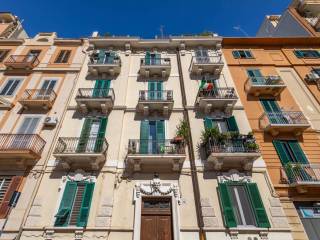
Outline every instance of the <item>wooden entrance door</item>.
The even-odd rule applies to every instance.
[[[173,240],[172,233],[172,227],[171,204],[171,198],[162,198],[150,197],[148,198],[144,198],[142,199],[141,234],[141,240]]]

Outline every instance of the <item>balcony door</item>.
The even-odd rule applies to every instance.
[[[260,70],[258,69],[248,69],[247,72],[249,78],[250,76],[251,81],[253,84],[264,83],[263,79],[263,75],[262,75]]]
[[[55,79],[47,79],[49,80],[44,80],[43,84],[42,84],[41,88],[36,97],[38,99],[50,99],[50,96],[56,84],[57,80]]]
[[[92,97],[96,98],[99,97],[107,97],[109,92],[111,81],[112,80],[103,80],[99,79],[101,80],[96,80],[92,95]]]
[[[162,99],[163,81],[149,81],[148,84],[148,99],[151,100],[162,100]]]
[[[77,146],[77,152],[82,152],[91,153],[98,152],[102,151],[107,123],[107,118],[86,118],[82,128],[81,134]]]
[[[171,198],[142,198],[141,225],[141,240],[151,240],[149,239],[158,240],[173,240],[172,221],[172,215]]]
[[[145,57],[145,65],[160,65],[161,61],[161,54],[157,53],[151,53],[148,51],[147,50]]]
[[[143,120],[145,121],[141,121],[140,132],[140,153],[143,154],[160,154],[165,152],[165,133],[164,120],[153,121]]]
[[[30,147],[31,145],[31,138],[30,134],[34,134],[37,128],[38,124],[40,120],[40,117],[25,117],[17,132],[17,135],[16,135],[11,143],[11,147],[15,149],[27,149],[29,145]]]
[[[202,64],[211,62],[210,61],[210,60],[208,52],[206,49],[199,49],[195,51],[196,62]]]
[[[115,56],[115,52],[113,51],[106,51],[105,54],[105,64],[114,64]]]
[[[260,99],[260,101],[266,113],[271,124],[287,124],[289,123],[288,119],[283,113],[281,109],[277,103],[275,99]]]
[[[35,59],[34,58],[39,56],[41,52],[41,50],[30,50],[27,55],[27,59],[26,57],[27,62],[31,62]]]

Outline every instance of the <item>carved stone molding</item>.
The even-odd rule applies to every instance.
[[[230,170],[229,172],[223,173],[219,176],[218,177],[218,182],[221,183],[227,182],[230,181],[234,181],[239,182],[248,183],[252,182],[252,177],[250,176],[245,175],[244,173],[240,173],[236,170]]]

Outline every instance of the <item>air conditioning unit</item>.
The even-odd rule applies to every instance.
[[[315,72],[310,72],[310,73],[306,75],[306,80],[310,82],[313,82],[319,80],[319,78],[318,74],[314,73]]]
[[[47,126],[57,126],[55,125],[59,122],[58,121],[57,117],[46,117],[44,121],[44,125]]]

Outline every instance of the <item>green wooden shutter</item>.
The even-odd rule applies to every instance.
[[[246,57],[247,58],[253,58],[251,51],[247,50],[245,52],[244,50]]]
[[[283,142],[279,140],[273,140],[273,144],[276,150],[281,162],[283,166],[286,166],[286,164],[292,162],[292,160],[290,156],[287,152],[286,150]]]
[[[98,55],[98,62],[97,60],[98,64],[104,64],[105,62],[104,63],[105,57],[105,50],[104,49],[100,49]]]
[[[247,72],[247,74],[251,79],[253,83],[257,83],[259,82],[263,83],[264,81],[263,77],[260,70],[258,69],[248,69]]]
[[[146,51],[145,58],[145,65],[150,65],[151,55],[149,51]]]
[[[237,225],[233,209],[232,204],[228,190],[228,186],[227,183],[219,183],[218,188],[219,196],[221,204],[223,216],[226,227],[230,228],[233,227],[237,227]]]
[[[240,55],[238,51],[232,51],[233,56],[235,59],[239,59],[240,57]]]
[[[251,201],[255,216],[257,224],[258,227],[265,228],[269,228],[271,227],[261,198],[258,188],[256,183],[247,183],[246,185]]]
[[[298,142],[296,141],[288,141],[288,144],[294,155],[294,158],[295,156],[297,162],[303,164],[308,164],[308,160],[305,155]]]
[[[155,94],[156,82],[154,81],[148,81],[148,99],[150,100],[154,100],[155,98]]]
[[[147,154],[148,152],[149,134],[149,121],[145,120],[143,121],[141,121],[140,130],[140,153],[143,154]]]
[[[213,119],[205,118],[204,121],[204,127],[207,128],[212,128],[213,127],[212,120]]]
[[[294,50],[294,53],[297,58],[304,58],[304,57],[303,53],[299,50]]]
[[[157,153],[164,153],[165,151],[165,130],[164,121],[162,120],[158,120],[160,121],[156,121],[156,131],[157,147]]]
[[[228,127],[228,130],[232,132],[239,132],[239,130],[234,116],[232,116],[226,119]]]
[[[162,99],[162,95],[163,83],[162,81],[157,81],[156,84],[156,97],[159,101],[160,100]]]
[[[56,217],[55,224],[53,225],[61,227],[64,226],[68,226],[68,222],[70,217],[71,210],[73,205],[74,199],[76,193],[77,187],[77,183],[75,182],[68,181],[66,184],[62,199],[60,204],[58,212],[55,216]]]
[[[100,96],[101,88],[102,85],[104,80],[99,80],[101,79],[97,80],[96,79],[95,84],[92,95],[94,97],[98,97]]]
[[[85,227],[87,224],[87,222],[89,214],[91,202],[94,189],[94,183],[86,183],[84,193],[82,197],[82,201],[81,205],[80,212],[77,219],[77,227]]]
[[[102,150],[105,139],[105,135],[108,119],[107,117],[103,117],[105,118],[101,118],[100,121],[99,132],[97,136],[97,141],[96,139],[95,145],[94,152],[101,152]]]
[[[95,85],[93,91],[93,97],[107,97],[108,95],[109,90],[111,81],[112,80],[108,80],[100,79],[95,81]]]
[[[89,139],[90,130],[91,130],[92,119],[90,118],[86,118],[83,125],[80,137],[77,148],[76,152],[84,152],[86,149],[87,143]]]

